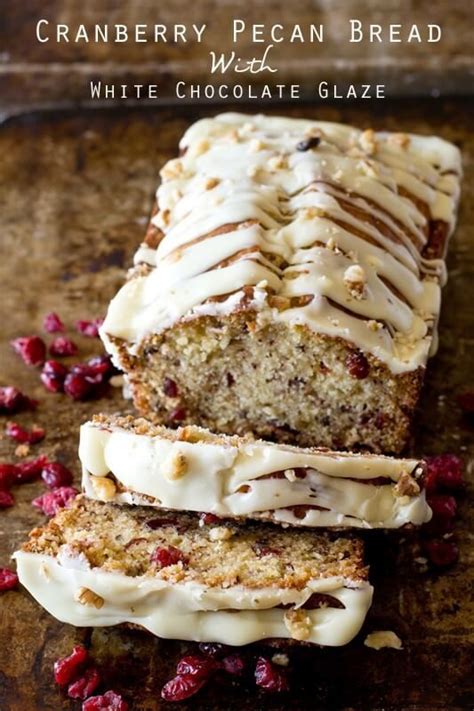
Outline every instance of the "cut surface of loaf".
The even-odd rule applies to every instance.
[[[197,423],[222,432],[253,432],[259,436],[305,445],[319,444],[333,449],[363,447],[376,451],[399,452],[406,443],[428,356],[435,348],[447,240],[454,227],[461,171],[459,149],[440,138],[359,130],[345,125],[275,117],[223,114],[191,125],[180,143],[181,156],[163,166],[156,210],[129,279],[111,303],[100,334],[118,365],[125,371],[139,412],[171,425]]]
[[[420,525],[430,520],[431,514],[423,489],[424,462],[416,459],[398,459],[380,455],[343,453],[316,449],[305,449],[234,436],[216,435],[203,428],[188,426],[173,430],[153,424],[142,418],[98,415],[81,427],[79,453],[82,465],[82,485],[86,496],[99,500],[169,509],[203,512],[223,518],[258,519],[294,526],[348,528],[401,528],[408,525]]]
[[[135,506],[120,506],[89,500],[80,495],[70,508],[63,510],[45,526],[32,531],[29,540],[15,555],[20,580],[41,605],[60,620],[79,626],[104,626],[123,623],[139,625],[160,637],[240,645],[271,638],[289,639],[336,647],[349,642],[359,631],[371,602],[372,591],[364,564],[362,543],[356,539],[330,537],[299,530],[289,532],[258,525],[202,525],[197,516],[161,512]]]

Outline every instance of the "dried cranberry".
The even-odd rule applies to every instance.
[[[157,518],[150,519],[145,522],[148,527],[153,530],[156,530],[163,527],[167,527],[171,526],[173,527],[182,528],[182,525],[180,525],[178,519],[169,517],[163,517]]]
[[[0,490],[0,509],[3,509],[8,508],[14,505],[15,501],[13,495],[7,490]]]
[[[108,692],[103,695],[93,696],[84,701],[82,705],[82,711],[127,711],[129,707],[122,697],[112,692]]]
[[[64,390],[67,395],[76,400],[84,400],[93,392],[93,385],[85,376],[78,373],[69,373],[66,377],[64,383]]]
[[[83,675],[69,685],[67,694],[71,698],[84,700],[93,694],[93,693],[97,688],[100,682],[100,675],[96,668],[90,667],[84,671]]]
[[[18,473],[18,469],[17,465],[11,464],[0,464],[0,489],[8,489],[15,481]]]
[[[219,643],[199,643],[199,650],[204,654],[211,657],[217,658],[225,656],[229,652],[231,648],[227,645]]]
[[[88,377],[92,377],[97,378],[97,376],[102,376],[102,378],[107,378],[114,374],[116,370],[109,355],[102,355],[93,357],[86,362],[87,371]]]
[[[451,531],[453,526],[453,522],[456,515],[457,507],[456,499],[452,496],[444,495],[432,495],[427,497],[427,502],[433,512],[433,517],[432,519],[425,528],[433,532],[443,533]]]
[[[186,655],[178,663],[176,670],[177,675],[190,675],[202,678],[208,678],[213,672],[217,670],[219,666],[213,659],[208,656]]]
[[[55,338],[52,342],[49,347],[49,351],[51,355],[56,356],[62,357],[71,356],[78,352],[78,347],[71,339],[61,336]]]
[[[13,414],[22,411],[36,409],[38,402],[28,397],[12,386],[0,387],[0,414]]]
[[[129,707],[127,702],[118,694],[111,690],[109,690],[104,695],[89,697],[82,705],[82,711],[128,711]]]
[[[281,668],[275,665],[264,657],[259,657],[255,669],[255,679],[257,686],[271,692],[278,692],[287,691],[289,687],[286,675]]]
[[[320,136],[311,136],[301,141],[296,145],[296,149],[301,152],[305,152],[309,150],[318,146],[321,140]]]
[[[30,433],[16,422],[8,422],[6,428],[6,435],[11,438],[20,443],[24,443],[35,444],[45,438],[45,429],[35,426],[34,425]]]
[[[44,482],[48,488],[53,489],[68,486],[72,483],[73,479],[72,472],[65,466],[59,462],[48,462],[42,471],[41,475]]]
[[[157,547],[150,557],[151,562],[155,562],[162,568],[174,565],[180,562],[184,564],[188,563],[188,558],[177,548],[173,546],[166,547]]]
[[[188,674],[183,675],[178,675],[165,684],[161,692],[162,698],[167,701],[181,701],[190,697],[199,691],[207,681],[207,678],[203,678]]]
[[[57,313],[53,312],[49,312],[44,318],[43,323],[44,330],[49,333],[63,332],[65,329],[64,325]]]
[[[436,456],[426,458],[427,467],[425,477],[425,487],[428,493],[436,492],[439,489],[458,490],[463,487],[463,462],[459,457],[453,454],[443,454]]]
[[[474,391],[467,391],[462,393],[457,396],[457,402],[464,414],[469,416],[474,414]]]
[[[366,358],[361,352],[355,352],[348,355],[345,362],[347,370],[352,377],[358,379],[364,379],[368,376],[370,368],[368,362]]]
[[[37,336],[31,336],[27,337],[22,337],[15,339],[10,342],[13,349],[23,360],[26,364],[34,366],[42,365],[45,359],[46,353],[46,346],[43,340]]]
[[[423,542],[423,548],[430,562],[436,566],[443,567],[456,563],[459,557],[459,551],[457,546],[453,541],[437,540],[431,540]]]
[[[68,368],[62,364],[54,360],[47,360],[44,365],[41,373],[40,378],[46,389],[52,392],[59,392],[63,391],[65,378],[68,373]]]
[[[180,422],[186,419],[186,410],[182,407],[175,407],[170,413],[168,418],[170,422]]]
[[[73,648],[71,654],[58,660],[54,664],[54,677],[55,681],[58,685],[63,686],[70,683],[77,677],[88,658],[88,653],[85,647],[81,645],[78,645]]]
[[[165,376],[163,384],[163,392],[167,397],[174,398],[178,397],[178,389],[175,381],[170,378],[166,377]]]
[[[32,505],[41,510],[46,516],[54,516],[60,510],[68,505],[76,496],[79,492],[73,487],[60,487],[49,492],[32,500]]]
[[[23,461],[15,465],[16,467],[15,479],[14,483],[21,484],[29,482],[40,476],[42,470],[48,462],[48,458],[43,454],[33,460]]]
[[[18,584],[18,578],[17,573],[7,568],[0,568],[0,592],[11,590],[15,588]]]
[[[222,667],[227,673],[238,676],[244,673],[245,667],[245,662],[243,658],[240,654],[235,653],[227,656],[222,659]]]
[[[78,320],[75,325],[78,332],[85,336],[90,337],[99,337],[99,329],[102,324],[104,320],[103,318],[97,318],[93,320]]]
[[[217,516],[211,513],[200,513],[199,518],[200,521],[202,525],[209,525],[216,524],[220,522],[220,518]]]

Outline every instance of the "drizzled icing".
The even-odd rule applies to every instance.
[[[231,645],[242,645],[270,638],[291,638],[291,633],[285,623],[285,611],[275,606],[282,604],[302,605],[315,591],[329,594],[343,604],[342,608],[325,607],[304,611],[309,623],[308,636],[305,641],[320,645],[339,646],[348,643],[360,630],[372,600],[373,588],[365,581],[355,583],[336,577],[310,581],[307,587],[301,590],[272,588],[253,590],[234,585],[227,589],[206,587],[193,583],[174,583],[145,576],[130,577],[120,573],[107,572],[99,568],[87,568],[66,556],[54,558],[43,554],[20,551],[14,553],[20,582],[48,612],[63,622],[78,626],[109,626],[126,622],[140,625],[159,637],[204,642],[219,642]],[[103,603],[100,609],[79,603],[76,593],[83,587],[102,597]]]
[[[409,371],[424,364],[429,354],[440,309],[440,286],[446,278],[443,260],[422,257],[433,220],[445,223],[448,235],[452,233],[459,194],[460,158],[458,148],[438,138],[364,131],[340,124],[270,117],[226,114],[196,122],[185,134],[180,145],[184,155],[165,164],[157,197],[159,209],[152,222],[164,235],[155,249],[143,244],[136,254],[135,263],[150,265],[150,273],[138,275],[125,284],[112,301],[101,333],[108,349],[115,351],[109,335],[127,340],[133,353],[148,334],[168,328],[184,317],[226,314],[243,307],[257,310],[259,325],[273,321],[305,325],[320,333],[341,337],[386,363],[394,374]],[[308,135],[320,139],[317,146],[301,151],[297,145]]]
[[[210,512],[225,517],[244,517],[270,519],[283,523],[312,526],[371,528],[397,528],[408,524],[421,525],[432,517],[423,490],[408,496],[396,489],[402,476],[416,481],[422,470],[417,459],[395,459],[389,457],[312,451],[258,441],[233,444],[224,440],[188,442],[165,437],[139,434],[110,425],[104,428],[87,422],[81,428],[79,453],[83,468],[82,487],[89,498],[101,499],[100,490],[94,487],[94,477],[105,477],[111,472],[120,485],[111,500],[115,503],[162,507],[172,509]],[[178,459],[184,464],[181,477],[169,477],[170,463]],[[312,506],[298,517],[291,508]],[[373,486],[370,481],[381,477],[387,482]],[[295,470],[306,469],[305,478],[295,475]],[[194,429],[195,433],[207,431]]]

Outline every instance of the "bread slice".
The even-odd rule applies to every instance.
[[[346,528],[398,528],[426,523],[432,516],[423,489],[424,462],[416,459],[398,459],[376,455],[343,453],[314,449],[303,449],[235,436],[216,435],[202,428],[190,426],[176,430],[154,425],[142,418],[99,415],[81,427],[79,452],[83,470],[82,486],[87,496],[100,500],[162,508],[205,512],[222,517],[259,519],[295,526]]]
[[[126,373],[137,410],[165,425],[197,424],[228,434],[251,432],[258,436],[305,446],[317,445],[340,449],[366,448],[376,452],[400,452],[407,441],[429,354],[435,349],[441,286],[445,279],[444,257],[448,238],[454,228],[461,170],[459,149],[436,137],[359,130],[342,124],[274,117],[225,114],[194,123],[181,140],[181,156],[164,165],[155,213],[129,279],[111,303],[100,334],[118,366]]]
[[[29,540],[15,555],[20,581],[46,610],[62,621],[79,626],[104,626],[126,623],[141,626],[160,637],[241,645],[270,638],[288,639],[321,645],[338,646],[348,643],[359,631],[371,603],[372,591],[363,561],[363,547],[360,541],[348,538],[335,539],[303,530],[286,531],[263,526],[201,525],[197,517],[187,514],[173,514],[132,506],[119,506],[89,500],[80,495],[71,507],[63,510],[45,526],[32,531]]]

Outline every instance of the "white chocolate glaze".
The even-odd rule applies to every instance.
[[[319,333],[341,337],[386,363],[393,373],[407,372],[425,364],[435,341],[435,330],[440,308],[440,285],[446,280],[444,261],[422,258],[430,221],[444,221],[452,233],[459,194],[460,154],[455,146],[439,138],[365,131],[341,124],[229,113],[196,122],[185,134],[180,145],[185,154],[165,165],[157,198],[160,210],[152,221],[165,235],[155,250],[143,244],[136,254],[135,264],[147,263],[152,271],[129,280],[112,301],[100,333],[109,352],[116,354],[110,335],[125,340],[132,354],[138,350],[144,338],[174,325],[182,318],[228,314],[243,306],[258,311],[260,325],[273,321],[305,325]],[[365,277],[359,289],[349,288],[344,276],[352,265]],[[296,147],[310,135],[319,135],[319,145],[303,152]],[[286,309],[273,307],[269,293],[293,300]],[[297,304],[297,297],[304,297],[309,303]],[[227,226],[225,234],[211,234]]]
[[[223,517],[245,517],[270,519],[283,523],[311,526],[378,528],[397,528],[407,524],[421,525],[431,519],[431,510],[426,502],[424,490],[413,496],[399,495],[396,488],[401,476],[409,474],[416,480],[422,470],[418,460],[309,450],[257,441],[251,442],[243,440],[238,445],[222,437],[213,442],[207,431],[195,428],[196,432],[203,433],[204,442],[173,441],[173,437],[140,434],[111,425],[106,428],[94,423],[86,423],[81,427],[79,453],[83,469],[82,485],[86,496],[100,500],[100,492],[93,486],[91,477],[103,477],[112,472],[120,486],[112,500],[116,502],[213,513]],[[169,476],[170,468],[178,455],[185,463],[185,470],[177,479]],[[317,506],[326,510],[310,508],[299,519],[289,506]],[[382,485],[371,485],[370,480],[380,477],[390,481]],[[307,469],[305,478],[297,478],[294,469]],[[264,478],[279,471],[281,478]]]
[[[348,643],[360,630],[372,600],[373,589],[368,582],[358,583],[357,587],[350,587],[351,583],[340,578],[331,578],[313,581],[303,590],[273,589],[251,590],[236,586],[225,589],[206,588],[193,583],[172,583],[148,576],[132,577],[95,568],[88,569],[67,557],[55,558],[42,554],[18,551],[14,554],[20,581],[40,604],[51,614],[63,622],[78,626],[107,626],[125,623],[138,624],[159,637],[205,642],[210,641],[233,645],[242,645],[270,638],[292,638],[284,620],[285,610],[274,606],[281,604],[291,604],[298,608],[315,592],[329,594],[341,602],[345,608],[327,607],[305,611],[310,621],[309,636],[305,641],[324,646],[339,646]],[[80,588],[88,588],[105,601],[100,609],[79,603],[75,598]]]

